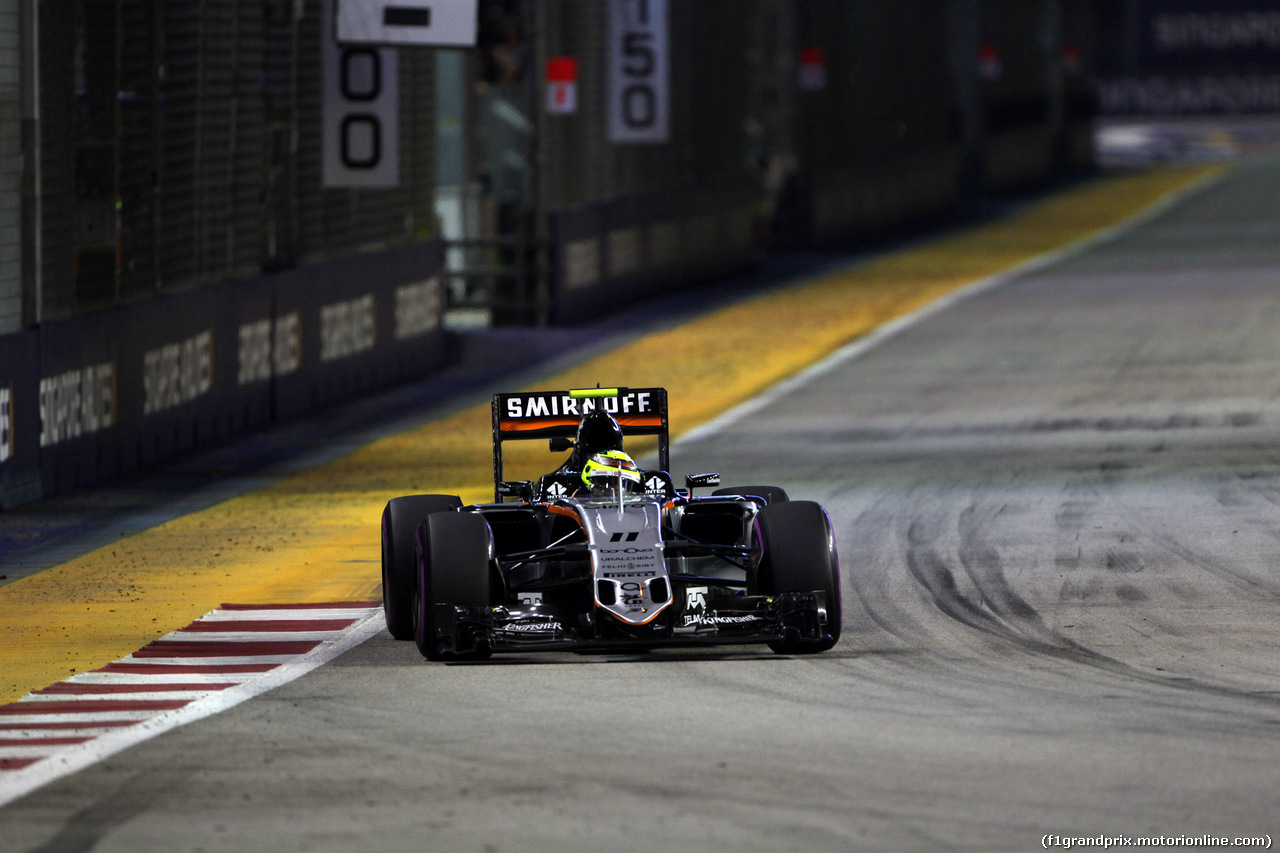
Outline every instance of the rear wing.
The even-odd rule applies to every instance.
[[[625,436],[654,435],[658,437],[659,468],[664,471],[670,470],[667,392],[662,388],[595,388],[588,389],[523,393],[499,393],[494,395],[492,405],[495,499],[501,502],[503,477],[502,443],[511,440],[548,439],[558,437],[574,438],[582,416],[599,408],[609,412],[618,422]]]

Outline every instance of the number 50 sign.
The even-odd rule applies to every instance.
[[[617,143],[666,143],[669,137],[668,116],[668,65],[667,0],[610,0],[608,56],[609,65],[608,118],[608,140]]]

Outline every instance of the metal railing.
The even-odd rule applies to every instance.
[[[487,321],[492,323],[547,325],[550,314],[550,270],[548,242],[522,234],[517,235],[452,239],[445,240],[446,254],[446,312],[470,311],[488,313]]]

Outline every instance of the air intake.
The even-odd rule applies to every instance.
[[[655,579],[650,583],[649,588],[650,597],[655,605],[662,604],[668,601],[670,597],[669,587],[666,579],[661,577]]]

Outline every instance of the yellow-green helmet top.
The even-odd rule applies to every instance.
[[[634,461],[622,450],[606,450],[592,455],[585,463],[581,476],[583,482],[590,490],[615,490],[620,480],[624,492],[638,491],[641,483],[640,473]]]

